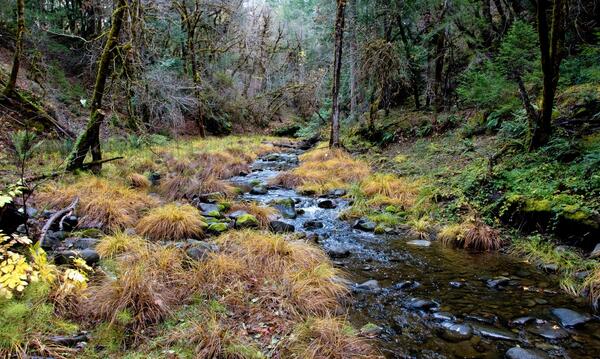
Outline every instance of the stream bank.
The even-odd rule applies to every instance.
[[[584,303],[563,293],[558,286],[556,277],[518,259],[499,253],[474,253],[446,248],[436,241],[416,240],[402,232],[377,235],[372,232],[373,226],[367,222],[350,223],[339,219],[340,213],[351,205],[341,190],[320,198],[301,195],[292,189],[266,185],[280,172],[297,166],[299,150],[286,153],[263,156],[253,164],[251,173],[229,180],[244,191],[241,199],[254,201],[279,208],[283,218],[277,221],[288,225],[323,247],[338,266],[347,274],[353,293],[348,317],[365,335],[376,337],[380,351],[388,358],[442,358],[446,357],[499,358],[506,356],[512,358],[594,358],[600,349],[600,324]]]

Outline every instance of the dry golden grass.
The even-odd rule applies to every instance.
[[[184,266],[185,253],[178,249],[149,245],[137,253],[130,253],[118,260],[118,277],[114,279],[106,277],[90,286],[79,308],[80,315],[86,320],[104,321],[113,324],[121,321],[124,313],[129,317],[128,322],[119,324],[129,328],[134,336],[142,335],[145,328],[161,321],[189,294],[185,281],[186,268]]]
[[[137,173],[132,173],[127,177],[127,181],[130,186],[130,187],[135,188],[144,189],[148,189],[151,185],[151,183],[149,179],[145,176],[141,174]]]
[[[76,196],[79,200],[77,212],[80,216],[80,225],[92,227],[97,226],[113,231],[125,228],[136,223],[142,212],[147,209],[157,205],[158,201],[144,193],[126,187],[116,182],[93,176],[81,176],[74,183],[52,184],[46,186],[36,195],[36,202],[41,205],[57,209],[63,208],[69,205]]]
[[[142,236],[154,241],[163,240],[180,240],[188,238],[199,238],[203,236],[206,225],[199,211],[194,207],[190,205],[181,205],[173,203],[152,209],[148,214],[141,218],[136,227],[136,231]]]
[[[413,220],[409,222],[410,228],[410,232],[414,235],[422,239],[428,239],[430,236],[432,228],[431,224],[428,218],[422,216],[421,218]]]
[[[234,203],[231,208],[229,212],[239,211],[237,210],[245,211],[250,214],[256,217],[259,222],[261,229],[267,229],[271,219],[277,212],[273,207],[262,206],[255,202],[245,202],[243,203]]]
[[[443,228],[438,237],[445,245],[477,251],[489,251],[501,249],[505,243],[504,239],[500,235],[499,231],[489,226],[478,219],[472,219],[464,223],[447,226]]]
[[[182,199],[191,199],[198,194],[214,193],[218,192],[227,197],[235,193],[235,188],[231,185],[223,181],[211,176],[204,178],[192,174],[180,173],[169,175],[166,179],[162,180],[159,189],[160,194],[172,201]]]
[[[365,162],[353,159],[348,153],[340,149],[317,149],[300,156],[301,162],[300,166],[290,171],[285,172],[276,177],[273,181],[274,184],[297,188],[298,190],[306,192],[314,192],[318,194],[323,194],[330,190],[341,188],[348,189],[351,184],[363,180],[370,172],[370,168]]]
[[[400,178],[392,174],[384,174],[376,173],[363,180],[360,185],[362,191],[369,199],[367,204],[374,206],[392,205],[400,207],[407,210],[415,204],[421,183],[414,181],[410,182],[404,178]]]
[[[132,235],[128,235],[122,232],[118,232],[110,236],[106,236],[102,238],[96,247],[96,249],[101,258],[112,258],[121,254],[129,252],[137,252],[143,249],[148,244],[145,240],[138,236]]]
[[[461,224],[452,224],[443,227],[438,234],[438,238],[443,245],[450,246],[454,246],[458,242],[462,241],[464,237],[465,231],[465,226]]]
[[[366,340],[357,336],[356,332],[343,321],[338,318],[328,317],[311,318],[297,327],[293,333],[290,345],[288,349],[291,355],[298,358],[310,359],[378,358],[378,356]]]

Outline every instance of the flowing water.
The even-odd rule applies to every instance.
[[[352,223],[338,219],[339,214],[350,205],[348,201],[340,198],[334,199],[336,207],[330,210],[318,207],[318,199],[300,195],[293,190],[282,188],[269,188],[268,194],[256,195],[246,192],[242,198],[266,204],[279,199],[293,199],[301,213],[297,218],[282,220],[295,226],[296,230],[318,235],[318,242],[332,257],[334,263],[344,271],[352,283],[353,292],[348,318],[357,329],[368,323],[377,325],[367,326],[376,338],[377,347],[387,358],[503,358],[508,349],[517,346],[533,350],[528,354],[539,356],[514,356],[514,358],[600,358],[600,322],[583,302],[565,294],[558,287],[557,278],[517,259],[498,253],[483,253],[473,254],[466,251],[445,248],[435,241],[414,243],[405,235],[378,235],[353,228]],[[297,165],[297,156],[292,153],[271,156],[254,162],[252,174],[230,180],[236,185],[248,189],[257,183],[266,183],[281,171]],[[556,308],[566,308],[588,317],[588,322],[576,328],[562,327],[551,311]],[[322,227],[313,224],[312,229],[305,228],[305,222],[322,222]]]

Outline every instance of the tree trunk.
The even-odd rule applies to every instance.
[[[349,54],[350,60],[350,115],[352,119],[355,119],[357,115],[358,89],[358,78],[357,63],[358,53],[356,36],[357,18],[356,0],[351,0],[348,7],[349,9],[350,26],[349,33],[350,50]]]
[[[4,96],[8,96],[15,90],[18,73],[20,66],[20,59],[22,54],[23,48],[23,38],[25,30],[25,18],[24,13],[25,5],[24,0],[17,0],[17,27],[15,49],[13,60],[13,64],[9,78],[3,93]]]
[[[110,74],[110,64],[112,61],[125,15],[125,9],[127,5],[126,0],[118,0],[117,7],[113,13],[112,18],[112,24],[101,56],[99,61],[92,101],[90,118],[85,129],[79,136],[72,151],[67,159],[67,170],[71,171],[81,167],[89,150],[92,154],[93,161],[97,161],[101,160],[101,151],[99,137],[100,131],[100,127],[105,118],[105,114],[102,110],[102,101],[107,79]],[[101,167],[100,163],[97,169]]]
[[[564,44],[564,16],[566,12],[566,4],[564,0],[554,0],[551,29],[549,33],[547,16],[548,4],[548,0],[537,0],[537,9],[538,31],[540,45],[543,80],[543,91],[541,108],[539,116],[535,118],[533,131],[531,135],[530,151],[542,146],[548,142],[552,133],[552,126],[551,126],[554,98],[559,78],[559,69],[562,58],[562,51]]]
[[[344,23],[345,19],[344,10],[345,10],[346,0],[337,0],[337,9],[335,27],[335,44],[334,61],[333,76],[332,99],[332,117],[331,122],[330,147],[340,147],[340,106],[339,102],[340,80],[342,56]]]

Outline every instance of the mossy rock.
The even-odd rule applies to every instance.
[[[208,231],[215,233],[221,233],[226,231],[230,228],[229,227],[227,223],[220,222],[216,222],[218,223],[211,223],[208,227]]]
[[[218,218],[222,217],[222,213],[220,211],[216,210],[209,211],[211,212],[206,213],[206,216],[211,217]]]
[[[250,214],[244,214],[237,218],[237,219],[235,224],[236,228],[255,228],[259,227],[259,222],[256,217]]]

